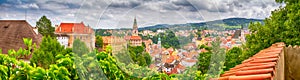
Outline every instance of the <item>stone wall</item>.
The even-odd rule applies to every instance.
[[[288,48],[287,46],[284,50],[284,54],[285,56],[284,59],[285,57],[284,63],[285,65],[284,68],[285,66],[284,70],[285,80],[299,80],[300,78],[300,47],[298,46],[293,46],[295,47],[290,46]]]

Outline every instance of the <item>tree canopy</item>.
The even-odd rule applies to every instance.
[[[246,37],[247,39],[246,45],[247,49],[245,50],[249,51],[246,53],[250,56],[246,56],[249,57],[261,50],[270,46],[274,43],[279,42],[283,42],[288,45],[300,45],[300,37],[299,39],[300,31],[300,26],[299,28],[300,22],[300,16],[294,16],[296,15],[300,15],[299,10],[300,5],[298,0],[275,0],[278,2],[283,2],[287,5],[284,7],[281,6],[280,8],[273,11],[272,10],[272,15],[264,20],[264,24],[258,23],[251,23],[249,27],[252,34],[251,34]]]
[[[100,35],[96,36],[96,41],[95,45],[96,43],[96,48],[102,48],[103,46],[103,41],[102,36],[98,36]]]
[[[38,32],[44,36],[50,35],[48,36],[54,37],[55,36],[54,32],[55,30],[54,26],[53,28],[51,22],[46,16],[42,16],[39,20],[39,21],[36,22],[36,27],[38,28]]]

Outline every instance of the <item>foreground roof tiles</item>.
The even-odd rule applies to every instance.
[[[277,64],[282,54],[284,43],[275,43],[270,47],[266,49],[262,50],[258,53],[248,59],[245,60],[241,63],[243,64],[236,65],[233,69],[232,67],[229,71],[225,71],[225,73],[220,76],[222,77],[211,79],[214,80],[273,80],[274,76],[276,72],[277,65],[280,65],[278,64]]]

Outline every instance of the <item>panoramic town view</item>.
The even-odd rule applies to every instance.
[[[294,0],[119,0],[61,0],[57,1],[49,0],[0,0],[0,80],[300,80],[300,61],[299,63],[300,43],[300,1]]]

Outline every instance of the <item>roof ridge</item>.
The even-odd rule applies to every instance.
[[[233,80],[245,79],[249,80],[254,79],[272,79],[277,76],[274,75],[276,71],[278,66],[276,65],[281,64],[278,62],[282,59],[279,58],[282,57],[282,53],[286,43],[280,42],[272,44],[270,47],[269,47],[259,51],[259,52],[245,60],[240,64],[239,64],[234,67],[229,69],[229,71],[225,71],[225,73],[220,75],[222,76],[218,78],[211,78],[214,79],[224,80],[228,80],[235,79]]]
[[[25,20],[0,20],[2,22],[28,22]]]

